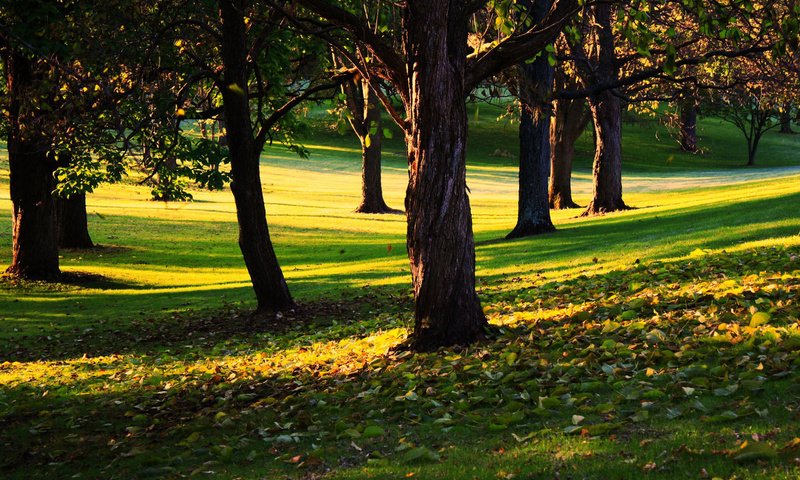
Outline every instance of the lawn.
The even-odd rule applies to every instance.
[[[63,252],[62,270],[70,274],[64,284],[4,283],[0,286],[0,475],[4,478],[285,478],[553,478],[796,478],[800,472],[800,392],[797,369],[800,364],[800,215],[800,138],[768,133],[755,168],[743,168],[746,152],[736,131],[710,118],[701,122],[702,155],[681,154],[662,128],[647,120],[625,125],[625,200],[637,209],[598,218],[578,218],[579,210],[553,212],[558,232],[537,238],[503,241],[516,219],[515,160],[494,155],[500,149],[516,154],[516,126],[497,120],[497,108],[483,105],[472,116],[468,174],[477,246],[478,283],[486,312],[497,329],[491,339],[468,348],[414,355],[395,350],[411,323],[410,279],[404,245],[405,217],[353,214],[359,194],[359,153],[355,140],[317,126],[305,143],[313,155],[303,160],[275,145],[265,151],[262,168],[268,218],[279,258],[299,308],[253,326],[245,312],[255,304],[236,242],[237,228],[230,192],[193,191],[194,203],[149,202],[149,189],[132,181],[103,187],[87,198],[91,232],[99,249]],[[395,134],[384,154],[384,189],[388,205],[401,208],[407,179],[400,135]],[[590,190],[591,137],[579,140],[575,190],[577,203],[586,204]],[[4,151],[0,156],[0,215],[10,219]],[[0,266],[10,261],[10,221],[0,222]]]

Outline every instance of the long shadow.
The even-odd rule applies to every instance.
[[[127,319],[123,322],[98,322],[90,327],[53,329],[50,319],[44,318],[37,323],[26,321],[26,333],[16,334],[11,342],[0,342],[0,362],[55,361],[78,358],[82,356],[97,357],[115,354],[138,355],[156,355],[163,351],[185,351],[210,352],[218,345],[230,342],[241,344],[252,344],[252,348],[269,348],[273,340],[280,340],[281,348],[320,340],[331,341],[353,336],[365,335],[379,329],[407,325],[407,312],[412,311],[410,295],[397,295],[396,289],[385,287],[363,287],[358,291],[336,298],[322,298],[309,302],[301,302],[295,309],[277,314],[252,315],[252,311],[237,304],[211,308],[187,309],[181,311],[144,313],[138,318]],[[181,300],[199,304],[204,298],[238,290],[249,292],[251,287],[240,287],[198,291],[195,295],[181,294]],[[108,295],[102,301],[117,305],[129,296]],[[158,298],[175,295],[168,292],[146,295],[150,302],[159,302]],[[68,297],[59,301],[67,311],[75,301]],[[388,321],[376,312],[395,314]],[[73,310],[72,319],[81,315]],[[40,333],[31,333],[38,329]]]
[[[690,212],[649,212],[643,209],[599,221],[589,221],[562,225],[557,232],[543,236],[511,240],[500,239],[506,232],[498,230],[481,234],[477,243],[478,267],[483,263],[490,263],[493,268],[507,269],[515,266],[521,274],[540,270],[536,260],[557,257],[579,260],[581,266],[591,266],[593,257],[616,256],[643,248],[649,249],[654,253],[641,252],[640,261],[666,258],[686,255],[696,248],[722,248],[741,243],[768,238],[797,235],[800,231],[800,218],[787,206],[799,204],[799,193],[776,198],[738,202],[733,209],[728,205],[699,208]],[[496,279],[502,275],[481,275],[487,279]],[[743,232],[739,227],[752,226]],[[786,225],[769,225],[784,221]]]
[[[590,221],[566,225],[557,233],[543,237],[478,245],[479,263],[491,263],[493,268],[514,271],[507,274],[479,274],[482,281],[490,282],[508,280],[508,275],[524,275],[540,270],[537,260],[558,257],[575,260],[566,269],[593,265],[592,256],[618,255],[618,250],[657,246],[658,257],[683,256],[696,247],[722,247],[745,241],[795,234],[799,231],[800,220],[789,213],[787,206],[798,204],[800,193],[779,198],[749,201],[732,212],[725,205],[702,208],[689,212],[661,212],[656,215],[642,210],[597,222]],[[26,334],[9,334],[11,341],[0,347],[1,357],[7,360],[62,359],[75,355],[114,353],[115,347],[108,345],[95,352],[89,350],[93,341],[83,333],[89,319],[103,320],[101,313],[113,319],[115,304],[122,311],[143,311],[142,315],[129,326],[117,321],[90,326],[94,332],[101,331],[108,336],[119,335],[119,348],[131,352],[157,349],[161,345],[173,345],[190,324],[175,328],[174,332],[160,332],[156,326],[161,322],[169,323],[170,317],[220,317],[225,310],[223,298],[236,301],[251,297],[250,287],[218,286],[210,289],[178,293],[167,291],[145,293],[148,287],[124,286],[143,292],[136,295],[117,294],[57,296],[52,302],[51,314],[27,322]],[[369,283],[407,275],[384,270],[355,273],[328,273],[317,275],[308,271],[292,283],[302,289],[340,289],[343,282]],[[318,261],[319,265],[347,264],[353,257],[338,254],[333,262],[328,249],[314,253],[303,247],[288,247],[280,254],[286,271],[297,265],[309,265]],[[179,252],[162,251],[149,259],[136,249],[120,253],[115,262],[133,252],[160,264],[156,267],[203,265],[208,262],[204,248]],[[230,254],[214,259],[216,268],[240,268],[241,259],[231,247]],[[357,256],[357,261],[374,260],[367,247],[385,251],[383,241],[373,239]],[[36,300],[19,297],[15,312],[36,312]],[[69,320],[62,328],[52,329],[53,315]],[[147,330],[145,346],[139,345],[137,340],[138,328]],[[96,287],[111,291],[124,285],[113,281]],[[200,243],[210,248],[222,253],[212,237]],[[789,219],[785,224],[760,226],[759,222],[765,218],[772,222]],[[160,310],[161,306],[190,311],[180,314]],[[481,235],[483,242],[504,232],[496,231]],[[175,228],[169,221],[159,221],[159,228]],[[642,252],[641,261],[651,260],[654,254]],[[79,323],[83,322],[79,330],[69,328],[71,322]],[[743,225],[754,225],[750,230],[732,229]],[[689,224],[689,240],[681,239]],[[485,298],[491,302],[496,298],[489,291]],[[207,305],[219,305],[216,311],[207,309]],[[363,290],[354,287],[350,292],[354,294]],[[94,257],[93,262],[100,264],[103,260]],[[141,264],[129,268],[144,269]]]

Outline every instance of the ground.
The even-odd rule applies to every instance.
[[[599,218],[578,218],[579,210],[553,212],[557,233],[530,239],[502,240],[516,220],[515,131],[484,106],[472,115],[468,180],[474,212],[479,286],[485,310],[495,328],[492,338],[468,348],[414,355],[394,350],[411,326],[411,301],[403,215],[354,215],[360,193],[356,141],[318,128],[306,143],[313,156],[301,160],[275,145],[264,154],[263,171],[268,214],[276,248],[299,309],[253,322],[246,313],[254,304],[235,239],[237,233],[231,193],[194,191],[195,203],[166,204],[148,201],[149,189],[131,182],[102,188],[88,198],[91,230],[99,249],[63,252],[64,284],[4,283],[0,287],[0,475],[4,478],[298,478],[733,478],[796,478],[800,472],[798,365],[800,361],[800,218],[796,212],[800,194],[800,138],[768,134],[756,169],[740,168],[746,159],[735,131],[711,119],[700,124],[704,155],[681,154],[665,132],[649,122],[625,125],[625,199],[637,209]],[[398,134],[386,151],[384,189],[389,206],[401,207],[407,177]],[[591,138],[580,139],[574,192],[579,204],[588,201]],[[9,262],[10,221],[0,223],[0,266]],[[10,219],[6,171],[0,177],[0,215]]]

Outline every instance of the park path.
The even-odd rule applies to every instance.
[[[623,175],[623,185],[626,191],[648,193],[662,191],[681,190],[729,185],[784,177],[800,173],[800,166],[754,169],[741,169],[719,170],[667,172],[668,173],[637,175]],[[573,192],[578,188],[580,193],[591,193],[591,177],[581,175],[573,185]]]
[[[672,172],[623,173],[623,190],[627,193],[654,193],[741,184],[754,181],[774,179],[800,174],[800,165],[790,167],[782,167],[691,171],[683,170]],[[470,167],[468,171],[468,184],[474,193],[498,194],[515,193],[517,188],[517,168],[496,168]],[[592,180],[591,173],[586,171],[573,172],[572,192],[577,195],[590,195],[592,191]]]

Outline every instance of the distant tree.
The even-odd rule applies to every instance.
[[[721,62],[712,69],[714,78],[718,84],[728,84],[726,88],[709,90],[704,97],[703,109],[705,114],[718,117],[734,125],[743,135],[747,144],[748,166],[754,166],[759,145],[765,133],[781,126],[782,111],[786,103],[800,94],[800,82],[792,70],[799,64],[796,55],[778,54],[774,52],[765,52],[737,59],[733,62]]]
[[[368,80],[360,77],[345,82],[342,87],[348,112],[347,120],[353,131],[359,139],[362,153],[362,163],[361,202],[354,211],[358,213],[399,213],[387,205],[383,197],[381,165],[382,157],[382,141],[385,135],[381,112],[383,108]]]
[[[694,70],[716,59],[731,59],[784,48],[798,34],[798,6],[789,2],[764,4],[747,1],[727,4],[696,2],[614,2],[593,4],[566,33],[572,51],[563,59],[571,63],[582,86],[577,92],[560,92],[558,98],[587,97],[595,130],[595,156],[593,164],[593,195],[584,215],[600,214],[628,208],[622,198],[621,100],[646,101],[659,85],[666,83],[682,84],[701,81]],[[692,118],[689,114],[686,118],[688,128]]]
[[[706,114],[718,117],[732,124],[743,134],[747,144],[747,166],[755,165],[757,151],[764,133],[780,126],[778,110],[770,97],[761,85],[748,85],[744,84],[729,88],[724,91],[717,92],[705,103],[703,107]]]
[[[697,100],[692,98],[684,98],[678,105],[678,140],[681,150],[692,153],[697,152],[698,148],[697,141],[697,125],[698,109]]]
[[[795,111],[795,107],[791,101],[787,101],[781,104],[779,122],[780,120],[780,128],[779,133],[786,134],[791,134],[795,133],[792,129],[791,125],[794,111]]]
[[[572,168],[575,151],[575,144],[585,130],[591,119],[590,113],[584,98],[566,99],[556,98],[553,103],[553,115],[550,127],[550,157],[551,171],[549,181],[548,196],[550,208],[558,210],[580,207],[574,202],[571,188]],[[555,91],[564,91],[579,88],[572,77],[561,69],[557,69],[555,76]]]

